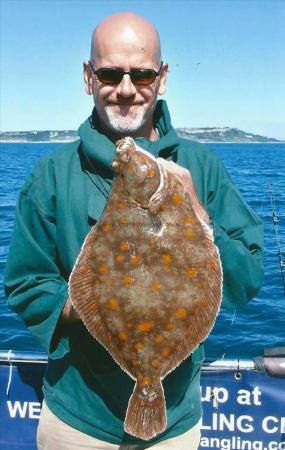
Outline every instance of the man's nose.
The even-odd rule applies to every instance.
[[[120,96],[124,97],[128,97],[133,95],[136,93],[136,89],[135,86],[132,82],[129,74],[124,74],[124,75],[119,85],[118,84],[117,92]]]

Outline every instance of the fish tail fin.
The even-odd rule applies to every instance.
[[[154,384],[156,385],[142,385],[137,382],[132,395],[130,398],[126,415],[125,424],[125,431],[130,434],[136,437],[144,440],[148,440],[163,432],[165,430],[167,421],[166,418],[166,408],[163,388],[160,380]]]

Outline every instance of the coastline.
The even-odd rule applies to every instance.
[[[18,140],[0,140],[0,144],[8,144],[12,143],[19,144],[57,144],[55,143],[61,144],[73,142],[80,139],[78,137],[77,139],[67,140],[61,140],[63,141],[58,140],[40,141]],[[216,141],[194,140],[188,139],[195,142],[197,142],[207,144],[277,144],[275,145],[281,144],[285,144],[285,141],[277,141],[279,142],[273,141],[264,142],[260,141],[249,141],[251,142],[245,141]]]

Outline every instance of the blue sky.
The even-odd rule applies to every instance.
[[[151,21],[161,33],[163,60],[169,63],[168,91],[165,98],[168,102],[174,127],[228,126],[283,139],[285,135],[285,0],[174,0],[114,1],[86,0],[1,0],[1,130],[77,129],[89,114],[92,108],[92,99],[84,93],[82,79],[82,61],[89,58],[91,32],[95,25],[105,17],[116,12],[129,10],[142,15]]]

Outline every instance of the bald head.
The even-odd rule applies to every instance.
[[[97,114],[101,127],[107,135],[114,141],[123,136],[143,137],[153,140],[157,137],[153,124],[153,115],[156,105],[158,95],[165,94],[168,65],[161,62],[160,38],[157,31],[149,22],[142,17],[130,12],[116,14],[107,18],[99,24],[93,32],[91,52],[91,61],[84,62],[84,77],[85,89],[88,95],[93,95]],[[138,74],[145,77],[146,82],[139,82]],[[101,76],[107,73],[107,79]]]
[[[95,29],[92,36],[91,55],[91,59],[96,61],[98,59],[102,60],[109,50],[112,44],[114,47],[114,53],[120,51],[125,54],[131,52],[138,55],[146,56],[156,64],[159,64],[161,60],[161,51],[159,34],[152,24],[142,17],[130,12],[125,12],[113,15],[107,18],[98,25]]]

